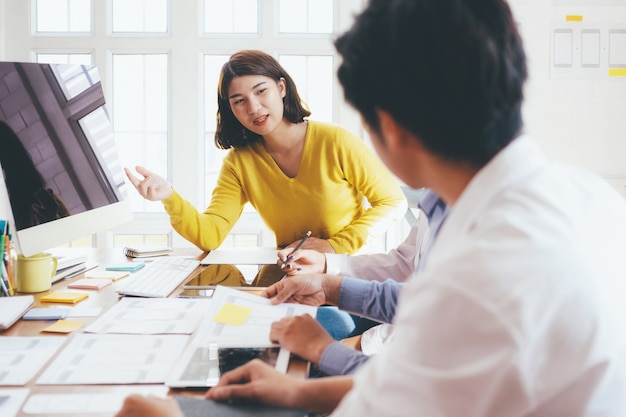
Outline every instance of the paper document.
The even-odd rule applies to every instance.
[[[269,299],[244,291],[240,291],[229,287],[217,286],[213,295],[210,308],[205,315],[206,319],[202,321],[198,334],[194,339],[194,343],[205,344],[214,343],[235,346],[249,346],[260,347],[273,345],[269,338],[270,331],[272,323],[284,317],[305,314],[316,316],[317,307],[291,303],[285,303],[277,305],[272,305]]]
[[[69,343],[38,379],[37,384],[54,384],[69,385],[92,384],[139,384],[164,383],[172,367],[187,343],[188,335],[109,335],[75,334]]]
[[[261,358],[281,372],[287,372],[290,356],[289,351],[272,343],[269,337],[272,323],[285,317],[294,315],[309,314],[315,317],[317,308],[298,304],[288,304],[272,305],[269,300],[263,297],[229,287],[216,286],[209,309],[200,325],[198,332],[177,362],[166,384],[171,387],[210,387],[216,384],[222,372],[256,357]]]
[[[202,265],[223,264],[242,265],[255,265],[276,264],[278,257],[276,248],[258,247],[251,248],[235,248],[217,249],[210,252],[207,255],[200,263]]]
[[[125,297],[85,329],[86,332],[93,333],[151,334],[190,334],[197,328],[198,324],[206,315],[211,303],[211,299],[167,298],[139,298]]]
[[[0,389],[0,415],[4,417],[13,417],[17,415],[29,392],[29,389],[25,388],[13,388],[11,389]]]
[[[23,408],[23,412],[29,414],[59,414],[64,415],[75,414],[82,415],[98,413],[109,413],[112,415],[121,409],[125,398],[129,394],[120,392],[121,393],[99,394],[41,394],[31,395]]]
[[[25,385],[37,374],[65,341],[65,337],[54,336],[40,337],[19,337],[7,336],[1,338],[0,347],[0,385]]]

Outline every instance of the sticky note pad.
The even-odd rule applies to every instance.
[[[92,271],[85,273],[85,278],[94,279],[108,279],[114,281],[128,276],[131,274],[127,271],[114,271],[98,270],[96,271]]]
[[[65,318],[71,308],[67,307],[47,307],[45,308],[33,308],[28,311],[22,318],[24,320],[56,320],[60,319]]]
[[[242,325],[246,320],[252,311],[252,308],[248,307],[239,306],[231,303],[225,303],[223,307],[218,311],[213,320],[219,323],[231,325],[238,326]]]
[[[88,293],[71,292],[55,291],[45,296],[41,297],[40,301],[43,302],[69,303],[72,304],[76,303],[88,297]]]
[[[68,283],[68,288],[89,289],[93,289],[98,290],[112,284],[112,279],[99,279],[95,278],[93,279],[83,278],[69,284]]]
[[[83,322],[68,320],[59,320],[52,325],[45,328],[41,330],[42,332],[65,333],[69,333],[83,326]]]
[[[117,264],[110,265],[105,268],[106,270],[111,271],[135,271],[140,269],[144,267],[145,266],[145,262],[143,261],[139,261],[141,262],[125,262]]]

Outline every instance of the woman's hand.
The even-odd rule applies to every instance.
[[[141,179],[134,176],[128,168],[123,168],[129,180],[137,190],[142,197],[151,201],[160,201],[169,198],[173,192],[172,188],[166,180],[143,167],[138,166],[134,169],[145,178]]]
[[[326,258],[324,254],[314,250],[300,249],[291,255],[293,248],[288,248],[278,251],[278,259],[277,263],[287,275],[291,275],[315,273],[324,273],[326,268]]]

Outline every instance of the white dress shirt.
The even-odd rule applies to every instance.
[[[427,262],[418,279],[409,280],[400,294],[394,322],[394,338],[356,372],[354,386],[331,416],[354,416],[565,417],[626,417],[626,204],[623,198],[604,181],[596,176],[547,160],[537,145],[528,138],[522,136],[504,149],[474,177],[451,211],[427,257]]]
[[[397,247],[386,253],[356,255],[336,254],[326,253],[326,274],[338,275],[338,274],[357,277],[369,280],[383,281],[390,278],[399,281],[403,281],[410,277],[417,267],[419,260],[419,255],[428,233],[428,218],[420,211],[416,220],[405,240]]]

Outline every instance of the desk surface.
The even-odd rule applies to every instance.
[[[176,390],[170,389],[163,384],[103,385],[39,385],[35,383],[44,370],[59,354],[67,344],[72,334],[81,333],[83,329],[96,320],[99,317],[86,317],[79,320],[85,323],[82,328],[75,331],[67,336],[67,340],[50,360],[23,388],[28,388],[30,391],[29,395],[38,394],[50,394],[57,393],[61,394],[82,393],[136,393],[160,395],[170,395],[179,394],[199,396],[203,394],[205,390]],[[40,337],[59,336],[59,334],[41,332],[41,330],[51,325],[56,320],[39,320],[31,321],[19,320],[10,328],[0,333],[0,337],[7,336],[36,336]],[[117,303],[121,297],[115,291],[115,285],[110,285],[98,291],[89,291],[89,298],[79,303],[79,307],[102,307],[102,314]],[[97,262],[102,269],[107,265],[126,260],[120,248],[93,251],[89,261]],[[58,304],[41,303],[39,298],[55,290],[65,290],[70,283],[85,276],[81,274],[72,278],[59,281],[53,285],[50,291],[34,294],[35,300],[33,307],[48,307]],[[307,365],[304,361],[292,360],[289,367],[288,373],[302,377],[306,375]],[[201,259],[205,254],[194,248],[175,250],[174,255],[181,256],[192,256]],[[20,411],[17,415],[21,417],[36,417],[36,414],[27,414]],[[112,414],[80,414],[96,417],[107,417]],[[181,285],[171,296],[175,296],[183,290]],[[15,386],[0,386],[0,388],[20,388]],[[198,272],[206,267],[198,266]],[[196,274],[192,272],[190,279]]]

